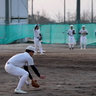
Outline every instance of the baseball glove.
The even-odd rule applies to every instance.
[[[86,31],[85,31],[81,33],[84,37],[86,35]]]
[[[75,34],[75,30],[71,31],[74,33],[72,34]]]
[[[38,88],[41,86],[37,83],[37,80],[32,80],[31,84],[32,84],[33,87]]]
[[[42,38],[42,35],[40,33],[39,35],[39,39],[41,42]]]

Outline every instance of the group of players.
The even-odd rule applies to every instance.
[[[42,36],[40,32],[39,25],[37,24],[34,29],[34,42],[35,50],[35,54],[37,54],[37,46],[39,46],[40,53],[43,54],[44,54],[42,48],[40,36],[41,38]],[[86,35],[88,35],[88,31],[89,30],[85,29],[85,25],[82,25],[82,28],[79,32],[80,36],[81,34],[80,39],[80,48],[82,49],[86,49],[87,38]],[[68,42],[69,46],[69,49],[72,50],[73,50],[76,43],[74,36],[76,33],[75,28],[74,30],[73,25],[70,25],[70,28],[67,32],[67,33],[69,36],[69,44]]]
[[[38,83],[36,83],[36,80],[34,80],[28,68],[29,65],[31,68],[40,79],[44,79],[46,78],[45,76],[40,74],[38,70],[34,64],[34,62],[33,58],[32,58],[34,54],[37,54],[37,49],[39,48],[37,48],[39,45],[40,54],[44,54],[44,50],[42,50],[41,39],[42,41],[42,36],[40,32],[40,30],[38,24],[37,24],[34,29],[34,47],[32,46],[28,46],[25,50],[25,52],[17,54],[11,57],[6,63],[4,69],[5,67],[6,72],[10,74],[15,76],[19,76],[19,82],[15,90],[13,91],[16,93],[24,94],[28,92],[22,90],[22,88],[24,85],[25,83],[27,86],[31,84],[35,86],[32,87],[37,87],[35,88],[39,87]],[[75,40],[74,38],[74,34],[76,34],[75,30],[73,29],[73,25],[71,25],[70,28],[67,33],[68,33],[69,37],[69,47],[70,49],[74,49]],[[88,33],[88,31],[86,30],[84,25],[83,25],[81,30],[80,30],[79,34],[81,34],[80,42],[81,46],[81,50],[82,49],[82,45],[84,42],[84,50],[86,47],[86,36]],[[28,77],[30,78],[31,82],[28,82]]]
[[[39,25],[37,24],[34,29],[34,42],[35,50],[35,54],[37,54],[37,46],[39,46],[40,53],[43,54],[45,53],[43,53],[44,51],[42,49],[41,41],[40,36],[42,37],[41,33],[40,32]],[[82,28],[79,32],[80,35],[81,33],[80,40],[80,48],[82,49],[86,49],[87,38],[86,35],[88,35],[88,31],[89,30],[85,29],[85,25],[82,25]],[[76,43],[74,36],[76,33],[75,28],[74,30],[73,25],[70,25],[70,28],[67,32],[67,33],[69,36],[69,44],[68,42],[69,46],[69,49],[72,50],[73,50]]]
[[[69,36],[69,48],[70,50],[74,49],[74,46],[76,43],[74,36],[76,33],[75,28],[74,30],[73,25],[70,25],[70,28],[67,32],[67,33]],[[86,27],[83,25],[82,24],[82,28],[79,32],[80,35],[81,33],[80,40],[80,45],[81,49],[86,49],[86,43],[87,39],[86,35],[88,34],[88,30],[84,28]]]

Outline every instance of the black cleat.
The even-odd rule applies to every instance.
[[[75,47],[72,47],[72,51],[74,48]]]
[[[72,49],[70,48],[69,48],[70,50]]]

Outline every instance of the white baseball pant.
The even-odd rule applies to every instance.
[[[86,43],[86,36],[81,36],[80,39],[80,43],[84,43],[82,44]]]
[[[69,36],[69,48],[74,47],[75,43],[76,44],[75,40],[73,36]],[[72,46],[71,47],[71,45],[72,45]]]
[[[42,54],[43,50],[42,52],[42,47],[41,40],[40,42],[38,38],[34,38],[34,44],[35,50],[37,53],[38,47],[39,45],[39,49]]]
[[[80,39],[80,45],[82,49],[82,47],[84,43],[84,48],[86,48],[86,43],[87,39],[86,36],[81,36]]]
[[[21,77],[18,84],[17,89],[21,89],[22,87],[26,82],[29,75],[29,73],[23,69],[19,67],[17,67],[13,65],[10,63],[6,63],[5,68],[6,71],[10,74],[16,76],[20,76]]]

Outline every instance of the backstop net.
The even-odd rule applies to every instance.
[[[28,24],[24,25],[10,25],[6,26],[4,25],[0,25],[0,44],[8,44],[16,40],[24,38],[29,37],[32,39],[34,38],[34,34],[33,29],[35,25],[34,24],[30,25],[32,24]],[[64,44],[68,43],[68,36],[67,31],[70,27],[70,25],[66,24],[48,24],[46,25],[40,25],[41,35],[42,33],[43,38],[42,43],[47,44],[61,43]],[[87,40],[87,45],[95,45],[96,43],[96,24],[75,24],[73,25],[75,30],[76,30],[75,39],[78,44],[79,44],[80,39],[80,35],[79,32],[82,27],[82,25],[86,25],[85,26],[88,31]]]

